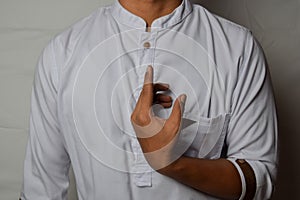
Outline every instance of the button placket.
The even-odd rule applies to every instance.
[[[136,186],[141,187],[151,187],[152,185],[152,177],[151,173],[152,169],[148,164],[143,155],[143,153],[137,140],[138,139],[133,139],[132,141],[131,139],[131,144],[134,154],[135,162],[133,168],[133,172],[134,182]]]
[[[147,32],[143,32],[142,34],[141,32],[140,40],[139,45],[140,43],[139,64],[140,66],[149,65],[153,65],[154,52],[155,44],[155,39],[156,33]]]
[[[151,187],[152,185],[152,169],[147,162],[144,156],[140,146],[137,140],[137,138],[132,138],[131,144],[133,149],[135,158],[135,162],[133,167],[134,175],[133,174],[135,185],[139,187]],[[146,68],[149,64],[153,66],[154,58],[154,51],[156,34],[155,33],[147,32],[142,32],[140,36],[139,45],[140,45],[138,53],[139,63],[138,63],[141,68],[140,73],[141,73],[139,78],[140,78],[139,82],[143,84],[144,75]]]

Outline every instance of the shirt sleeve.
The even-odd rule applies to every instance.
[[[70,163],[69,157],[65,149],[64,140],[60,131],[59,124],[57,117],[57,100],[58,78],[58,69],[55,62],[53,44],[51,41],[43,51],[43,52],[39,59],[35,72],[31,96],[31,106],[30,115],[29,134],[25,158],[24,165],[24,171],[23,186],[20,199],[25,200],[38,200],[42,199],[47,200],[61,200],[66,199],[69,182],[68,174]]]
[[[254,172],[256,179],[256,188],[255,199],[270,199],[274,188],[274,183],[277,171],[277,119],[273,91],[269,74],[263,52],[261,48],[250,32],[248,32],[242,64],[239,69],[239,77],[233,95],[231,110],[231,119],[228,128],[226,143],[228,148],[227,153],[228,158],[237,168],[240,175],[243,189],[241,198],[242,200],[246,189],[244,176],[241,170],[234,160],[239,159],[245,159],[250,165]]]

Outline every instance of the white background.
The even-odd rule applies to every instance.
[[[57,34],[82,17],[87,15],[98,7],[113,2],[113,0],[47,0],[0,0],[0,200],[17,200],[21,188],[23,163],[28,131],[30,104],[30,97],[34,71],[38,57],[49,40]],[[265,51],[273,81],[279,116],[280,166],[276,191],[273,199],[300,199],[299,191],[300,187],[300,143],[300,54],[300,0],[204,0],[200,1],[194,0],[216,13],[251,29]],[[69,194],[71,200],[76,199],[73,179]]]

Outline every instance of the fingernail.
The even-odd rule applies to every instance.
[[[180,96],[180,100],[182,104],[183,102],[183,105],[186,101],[186,97],[188,97],[184,94]]]

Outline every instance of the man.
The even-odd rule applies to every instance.
[[[54,38],[44,50],[37,67],[32,94],[30,125],[30,132],[24,167],[24,181],[21,199],[66,199],[69,165],[73,165],[79,199],[224,199],[267,199],[271,197],[276,173],[277,143],[277,128],[275,107],[270,80],[262,50],[247,29],[212,14],[200,6],[191,4],[188,0],[119,0],[112,5],[99,9]]]

